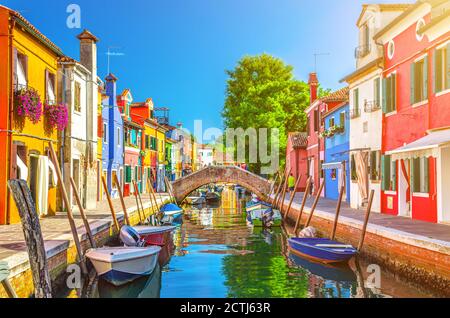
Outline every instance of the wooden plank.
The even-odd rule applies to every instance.
[[[335,218],[333,227],[330,239],[333,240],[335,239],[336,230],[341,207],[342,200],[345,187],[346,186],[342,185],[339,194],[339,196],[336,208]]]
[[[125,223],[126,225],[130,226],[131,224],[129,220],[129,218],[123,195],[122,191],[121,186],[118,180],[117,174],[114,174],[114,178],[113,182],[115,182],[118,192],[124,215]]]
[[[84,275],[88,275],[88,271],[86,265],[80,241],[78,235],[77,230],[72,211],[71,205],[64,183],[62,176],[61,170],[59,164],[52,142],[49,142],[49,146],[50,152],[59,182],[59,189],[67,210],[67,217],[69,222],[73,237],[76,248],[79,261],[82,272]]]
[[[107,185],[106,180],[104,176],[102,176],[102,182],[104,189],[110,209],[111,214],[112,216],[113,222],[118,232],[120,232],[120,228],[119,223],[117,219],[113,204],[111,198]]]
[[[288,206],[285,216],[286,220],[288,217],[289,213],[291,209],[292,204],[296,193],[296,190],[301,180],[301,175],[299,175],[295,184],[294,189],[291,194],[290,196],[290,200]]]
[[[34,296],[37,298],[52,298],[51,278],[48,269],[48,265],[41,228],[39,220],[32,197],[31,192],[28,187],[27,183],[23,180],[8,180],[8,186],[16,204],[20,216],[27,249],[34,287]]]
[[[72,177],[70,177],[70,182],[75,195],[76,200],[78,207],[80,211],[80,214],[82,218],[84,226],[85,226],[86,232],[92,248],[96,248],[96,245],[88,220],[87,220],[85,212],[80,199],[76,185]]]
[[[307,179],[307,183],[302,201],[300,209],[296,222],[294,229],[294,235],[297,235],[298,230],[300,226],[301,220],[302,215],[305,204],[306,204],[307,194],[309,192],[311,185],[312,177],[310,177]]]
[[[360,251],[362,248],[364,241],[368,223],[373,201],[374,194],[374,190],[372,188],[369,198],[368,205],[366,211],[365,219],[362,230],[360,240],[358,247],[358,251]]]
[[[311,208],[309,216],[305,225],[305,228],[308,227],[311,221],[316,208],[321,195],[322,191],[324,187],[325,182],[322,182],[319,187],[319,189],[318,193],[317,193],[312,207]]]

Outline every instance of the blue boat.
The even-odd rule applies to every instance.
[[[301,257],[304,257],[314,261],[325,263],[342,263],[347,262],[357,253],[357,249],[350,245],[345,244],[325,238],[300,238],[296,237],[288,240],[291,252]]]
[[[182,208],[177,205],[172,203],[168,203],[163,206],[160,210],[161,213],[163,213],[162,223],[166,224],[181,223],[182,221],[182,217],[184,212]]]

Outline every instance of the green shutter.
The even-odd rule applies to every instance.
[[[429,57],[427,56],[423,61],[423,100],[427,100],[428,98],[428,65]]]
[[[415,158],[411,160],[411,186],[412,192],[419,192],[420,190],[420,158]]]
[[[395,111],[396,109],[397,88],[397,75],[395,72],[391,77],[391,108],[390,106],[391,111]]]
[[[442,75],[441,73],[442,69],[442,63],[441,50],[436,49],[434,52],[433,57],[433,85],[433,93],[437,93],[437,92],[441,91]]]
[[[381,169],[382,189],[384,191],[386,191],[390,189],[389,185],[390,183],[390,156],[388,155],[382,155],[381,157],[381,161],[382,171]]]
[[[380,78],[376,78],[374,82],[374,87],[375,91],[374,94],[377,106],[379,107],[380,105]]]
[[[411,64],[410,73],[410,103],[411,105],[415,103],[415,63],[413,63]]]
[[[397,189],[397,161],[392,161],[392,168],[391,166],[392,174],[392,191],[396,191]]]
[[[387,113],[387,80],[388,79],[384,78],[382,80],[382,111],[383,113]]]
[[[430,187],[429,180],[429,159],[430,158],[426,157],[424,159],[424,189],[425,193],[429,193],[429,185]]]
[[[447,43],[446,54],[446,64],[447,64],[445,69],[446,77],[445,89],[450,89],[450,42],[448,45]]]
[[[126,183],[130,183],[131,181],[131,166],[125,166],[125,181]]]

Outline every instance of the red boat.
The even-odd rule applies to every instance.
[[[163,246],[170,242],[171,238],[171,232],[177,227],[173,226],[132,226],[138,233],[141,239],[145,241],[145,245],[150,245]]]

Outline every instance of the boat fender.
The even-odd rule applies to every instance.
[[[299,237],[308,238],[313,238],[317,237],[317,232],[315,228],[311,226],[309,226],[300,231],[299,236]]]
[[[121,228],[120,232],[120,236],[119,234],[121,240],[124,244],[126,246],[132,247],[139,246],[141,242],[141,238],[138,232],[133,228],[129,226],[125,225]]]

